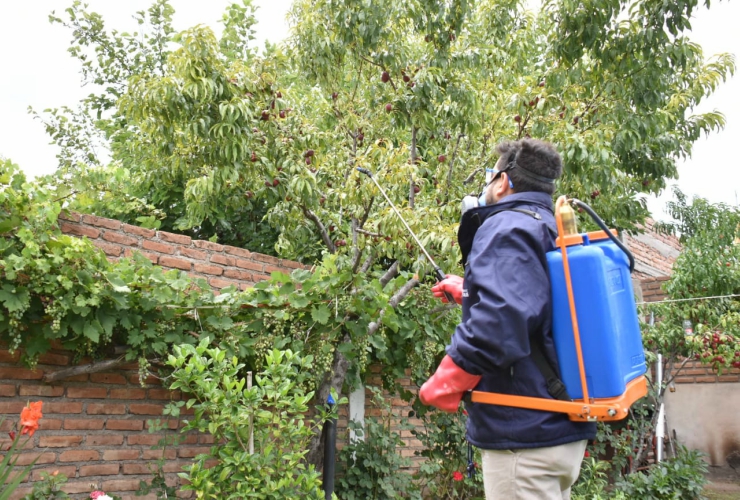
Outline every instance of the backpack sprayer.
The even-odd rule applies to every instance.
[[[630,272],[634,269],[634,256],[588,205],[574,198],[570,202],[587,212],[602,230],[578,234],[573,210],[562,195],[557,201],[555,213],[558,235],[555,249],[547,253],[553,300],[553,336],[563,383],[569,396],[566,400],[530,397],[477,391],[472,391],[465,397],[473,402],[562,413],[566,413],[571,421],[616,421],[626,417],[632,404],[647,394],[646,365]],[[430,256],[369,170],[360,167],[356,169],[371,178],[434,268],[438,280],[446,279],[446,275]],[[447,301],[455,302],[447,292]]]
[[[603,231],[578,234],[575,225],[575,215],[564,197],[560,197],[556,205],[556,219],[558,234],[556,249],[547,253],[553,300],[553,336],[563,383],[572,401],[472,391],[469,398],[472,402],[564,413],[573,421],[616,421],[626,417],[632,404],[647,394],[646,366],[633,288],[630,274],[634,267],[634,257],[624,245],[587,204],[575,199],[569,201],[587,212]]]

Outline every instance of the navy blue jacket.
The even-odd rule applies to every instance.
[[[551,329],[552,315],[551,289],[545,253],[554,249],[555,222],[550,194],[538,192],[524,192],[509,195],[493,206],[474,209],[465,213],[459,235],[465,268],[462,313],[462,321],[457,327],[447,351],[455,363],[465,371],[483,377],[474,390],[553,399],[547,392],[545,378],[529,355],[532,341],[541,341],[546,355],[559,374]],[[467,438],[474,445],[484,449],[514,449],[547,447],[596,437],[596,423],[571,422],[565,414],[468,402]],[[525,213],[505,211],[491,215],[494,211],[511,208],[525,209],[540,214],[541,221]],[[471,226],[465,221],[472,213],[483,223]]]

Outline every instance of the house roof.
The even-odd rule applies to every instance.
[[[670,276],[673,264],[683,248],[675,236],[658,233],[654,227],[654,220],[648,218],[642,227],[643,232],[631,234],[625,233],[624,241],[635,257],[635,266],[634,277],[641,280]]]

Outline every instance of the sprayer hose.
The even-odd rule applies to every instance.
[[[571,199],[570,202],[586,211],[596,223],[609,237],[627,256],[629,261],[629,268],[631,274],[634,270],[635,262],[633,254],[626,247],[607,227],[603,221],[593,210],[589,205],[577,199]]]

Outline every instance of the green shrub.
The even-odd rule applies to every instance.
[[[482,499],[484,496],[481,473],[477,473],[473,478],[468,478],[467,472],[468,460],[467,456],[468,450],[465,434],[465,425],[466,417],[460,412],[451,414],[436,410],[422,407],[417,399],[414,407],[423,426],[413,430],[413,435],[423,443],[424,449],[419,454],[427,459],[420,467],[416,477],[418,483],[423,484],[425,494],[436,500],[448,500],[464,498],[469,500]],[[480,463],[480,452],[476,447],[474,459],[476,465]]]
[[[706,483],[705,473],[707,472],[707,467],[700,452],[688,449],[679,445],[676,457],[654,465],[646,470],[628,475],[617,482],[616,488],[624,493],[626,498],[638,498],[642,500],[675,500],[682,499],[686,500],[703,499],[702,492]]]
[[[182,431],[198,430],[213,435],[215,444],[208,453],[196,456],[193,464],[185,467],[186,472],[179,475],[190,482],[183,489],[194,490],[200,498],[239,498],[284,500],[288,498],[323,499],[319,472],[304,460],[314,428],[331,415],[323,413],[312,419],[306,417],[313,392],[305,393],[302,383],[310,369],[312,359],[287,351],[274,350],[267,354],[265,367],[256,377],[256,384],[248,389],[243,371],[244,366],[235,357],[227,359],[226,352],[217,348],[210,348],[204,340],[199,346],[184,345],[176,347],[167,362],[173,368],[171,390],[180,390],[193,396],[186,402],[171,403],[164,412],[177,417],[183,405],[194,410],[193,420],[187,421]],[[250,425],[253,420],[254,454],[249,453]]]
[[[340,476],[338,481],[337,496],[342,500],[385,500],[405,498],[422,500],[419,488],[414,482],[412,474],[401,469],[411,466],[411,460],[400,455],[399,449],[405,445],[398,432],[392,429],[393,417],[389,403],[383,398],[380,389],[371,388],[374,394],[373,403],[382,409],[382,416],[378,418],[369,417],[365,421],[364,427],[357,422],[350,422],[349,427],[364,439],[358,439],[342,449],[339,456]],[[406,419],[401,419],[400,429],[409,430]]]

